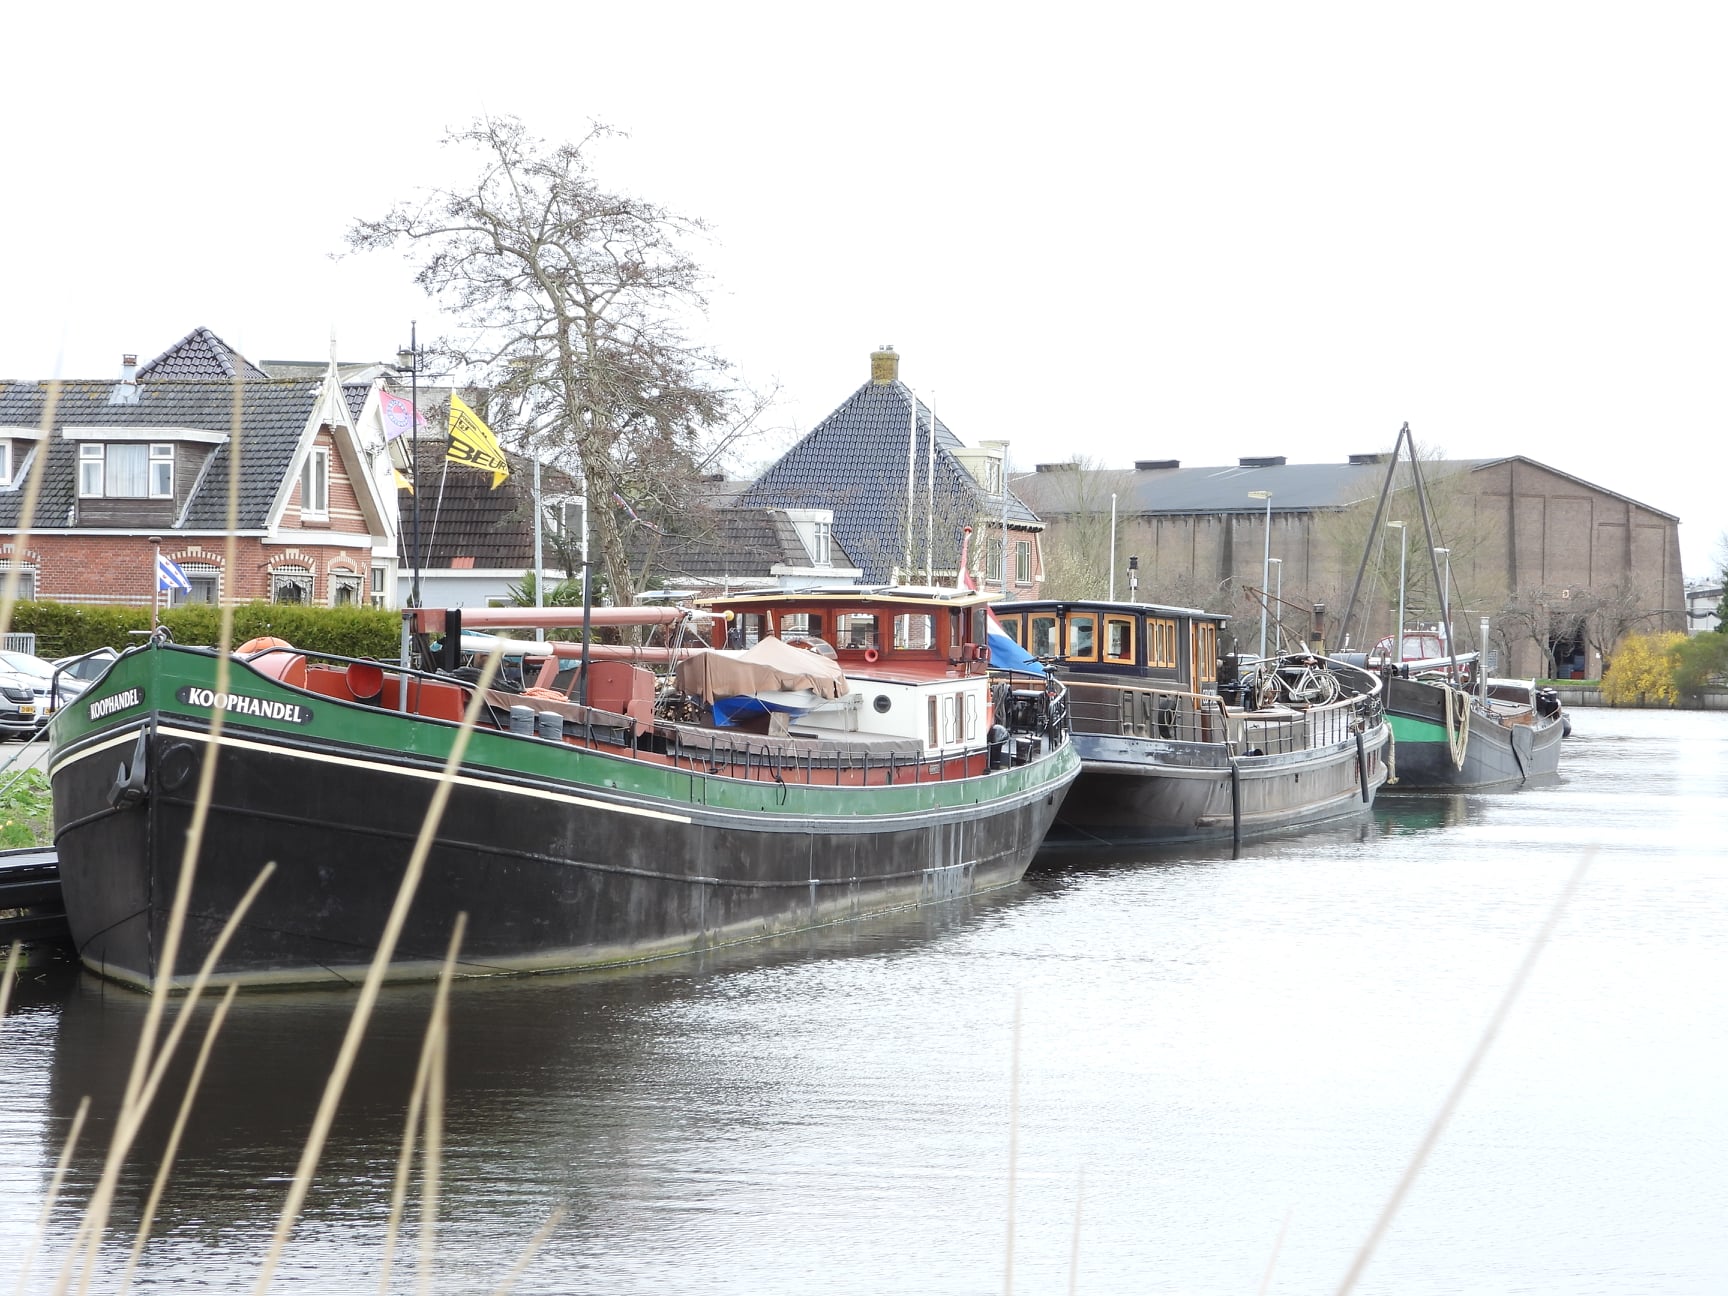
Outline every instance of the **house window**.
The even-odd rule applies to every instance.
[[[181,563],[181,569],[191,587],[188,591],[170,590],[170,602],[173,607],[189,604],[217,604],[219,597],[219,569],[212,566]]]
[[[1003,495],[1003,462],[999,459],[993,458],[986,461],[985,490],[992,495]]]
[[[16,568],[0,567],[0,581],[5,581],[14,569],[18,572],[16,598],[21,601],[33,601],[36,597],[37,571],[34,566],[21,566]]]
[[[812,557],[815,566],[829,566],[831,561],[831,523],[818,521],[813,524],[813,534]]]
[[[12,480],[12,444],[10,440],[0,440],[0,485],[9,485]]]
[[[999,540],[992,540],[985,543],[985,569],[984,574],[986,583],[995,584],[1001,582],[1003,567],[1003,542]]]
[[[311,450],[303,467],[301,482],[301,511],[303,516],[323,518],[328,516],[329,504],[329,476],[330,452],[327,447],[315,446]]]
[[[1030,541],[1017,541],[1015,547],[1015,583],[1022,585],[1029,585],[1032,580],[1031,547]]]
[[[356,574],[345,572],[333,572],[329,578],[330,589],[329,594],[331,606],[355,606],[359,604],[361,591],[361,578]]]
[[[79,445],[79,495],[83,498],[134,498],[171,499],[173,495],[174,450],[171,443],[86,443]]]
[[[271,574],[271,602],[287,604],[310,604],[312,600],[313,581],[311,572],[305,568],[289,566],[275,569]]]
[[[383,608],[387,606],[387,590],[389,567],[384,564],[374,564],[371,569],[370,580],[370,601],[373,608]]]

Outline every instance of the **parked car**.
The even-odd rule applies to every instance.
[[[86,689],[102,676],[118,658],[118,652],[111,648],[100,648],[89,654],[55,659],[52,665],[60,670],[63,679],[69,677],[81,681]]]
[[[6,678],[28,685],[32,695],[30,702],[18,704],[18,709],[33,721],[31,732],[39,730],[48,723],[56,709],[79,696],[88,688],[89,682],[64,672],[57,674],[54,664],[34,655],[0,649],[0,672],[4,672]],[[8,695],[8,703],[14,700]]]
[[[7,672],[0,674],[0,738],[30,738],[41,724],[37,714],[36,696],[31,678]]]

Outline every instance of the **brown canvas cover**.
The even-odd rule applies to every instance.
[[[711,703],[717,698],[755,695],[767,691],[810,691],[827,700],[846,694],[850,689],[839,663],[813,651],[789,645],[777,637],[768,636],[746,651],[704,650],[682,659],[675,669],[679,690]]]

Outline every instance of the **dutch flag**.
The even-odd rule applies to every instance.
[[[157,586],[159,591],[177,591],[181,593],[190,593],[190,582],[179,566],[170,559],[158,554],[156,560]]]

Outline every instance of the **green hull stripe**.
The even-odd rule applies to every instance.
[[[1386,719],[1397,743],[1446,743],[1449,739],[1444,725],[1389,713]]]
[[[488,769],[557,781],[573,795],[586,791],[647,799],[658,810],[675,815],[689,806],[747,812],[777,819],[892,816],[990,803],[1064,786],[1078,769],[1079,758],[1070,742],[1048,760],[961,780],[866,787],[839,787],[738,779],[596,753],[580,748],[476,729],[467,750],[464,771]],[[102,680],[100,693],[87,693],[54,718],[51,771],[67,746],[104,730],[133,724],[153,711],[170,723],[179,716],[198,724],[208,723],[211,711],[176,701],[181,688],[214,688],[215,655],[171,648],[148,648],[123,657]],[[457,727],[287,688],[235,661],[230,672],[231,691],[267,701],[296,704],[313,712],[309,724],[273,719],[265,714],[226,717],[225,732],[243,724],[252,736],[264,730],[295,739],[344,743],[375,753],[397,753],[437,762],[447,759]],[[98,706],[105,698],[121,702],[128,689],[142,690],[139,703],[110,709]]]

